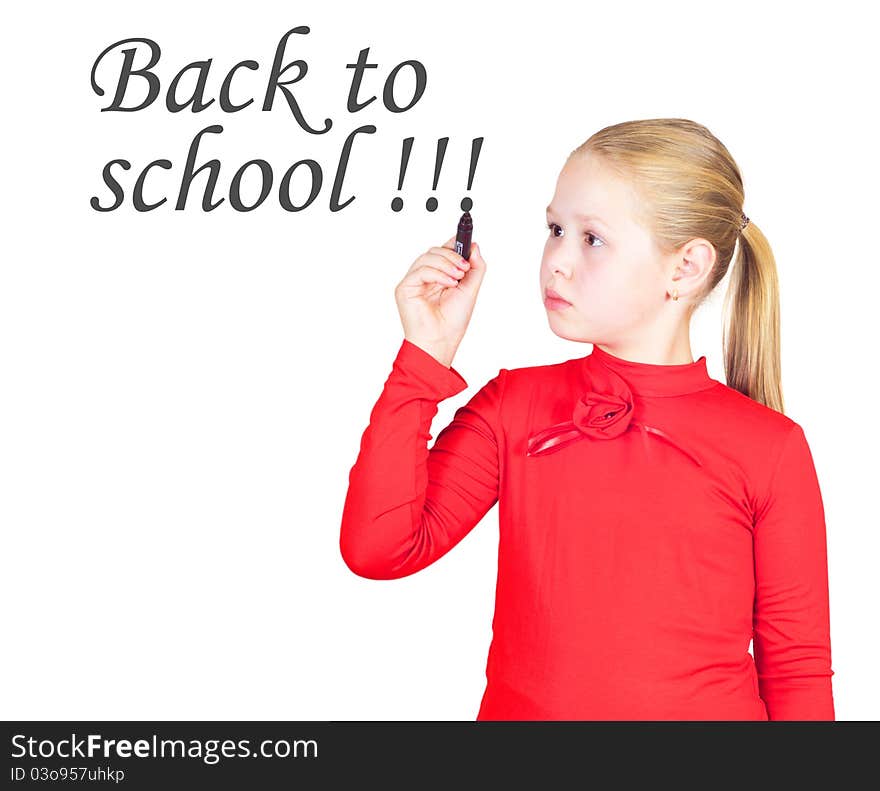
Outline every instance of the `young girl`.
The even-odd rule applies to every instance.
[[[540,286],[551,330],[560,337],[593,344],[590,354],[555,364],[501,370],[465,404],[427,449],[438,402],[466,389],[467,383],[451,364],[469,322],[486,265],[475,242],[468,261],[453,251],[453,239],[420,255],[395,290],[405,337],[363,436],[345,502],[340,535],[341,554],[352,572],[371,579],[395,579],[418,572],[451,550],[498,501],[500,533],[493,633],[478,720],[834,720],[824,504],[803,428],[782,412],[777,274],[768,240],[742,211],[744,192],[740,171],[727,150],[704,126],[681,118],[624,122],[600,130],[568,156],[547,211],[548,234],[540,269]],[[708,376],[705,355],[693,361],[689,338],[690,315],[725,276],[735,251],[724,336],[726,385]]]

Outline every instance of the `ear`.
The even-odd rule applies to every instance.
[[[683,296],[693,294],[697,292],[715,265],[717,255],[714,247],[708,240],[701,238],[695,238],[683,245],[673,257],[672,280],[668,290],[677,289],[679,294]]]

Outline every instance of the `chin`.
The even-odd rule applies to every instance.
[[[583,338],[574,333],[553,327],[551,321],[551,329],[556,336],[562,339],[571,341],[580,342],[584,342]]]

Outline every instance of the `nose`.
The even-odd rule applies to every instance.
[[[565,251],[558,248],[544,253],[543,268],[552,275],[558,275],[560,278],[569,279],[572,271],[572,266]]]

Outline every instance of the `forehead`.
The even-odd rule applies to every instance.
[[[604,165],[594,156],[580,154],[569,158],[558,177],[555,192],[548,209],[552,213],[581,218],[597,219],[612,227],[627,225],[633,216],[635,196],[629,183]]]

